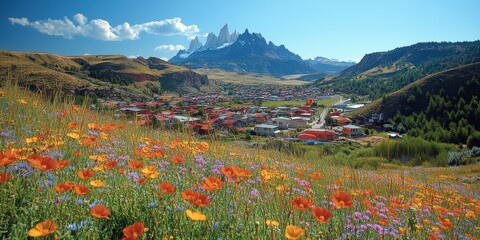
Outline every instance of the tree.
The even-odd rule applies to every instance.
[[[480,132],[477,131],[473,133],[468,137],[467,144],[468,148],[471,148],[475,146],[480,147]]]

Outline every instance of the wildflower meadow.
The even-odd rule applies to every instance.
[[[99,113],[67,100],[45,100],[37,94],[29,93],[12,86],[0,89],[0,239],[21,239],[41,237],[60,239],[382,239],[477,239],[480,235],[480,205],[478,187],[451,181],[451,176],[443,176],[435,170],[418,168],[381,169],[376,171],[358,170],[337,166],[330,157],[301,158],[274,151],[244,148],[232,143],[224,143],[213,140],[199,140],[187,133],[169,132],[137,125],[133,122],[115,118],[111,112]]]

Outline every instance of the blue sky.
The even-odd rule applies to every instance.
[[[191,38],[198,35],[201,41],[205,42],[205,34],[211,32],[217,33],[224,24],[228,23],[230,31],[236,30],[242,33],[247,28],[252,32],[257,32],[277,45],[283,44],[290,50],[305,59],[320,56],[345,60],[359,61],[366,53],[385,51],[419,42],[434,41],[471,41],[480,39],[480,0],[426,0],[416,1],[406,0],[398,1],[380,0],[376,1],[338,0],[325,1],[317,0],[244,0],[240,1],[212,0],[117,0],[113,1],[73,0],[0,0],[0,49],[19,51],[33,51],[54,53],[66,55],[101,54],[122,54],[128,56],[140,55],[146,57],[152,56],[171,58],[182,45],[187,48]]]

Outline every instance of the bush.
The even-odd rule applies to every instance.
[[[480,156],[480,147],[474,147],[472,148],[464,151],[456,152],[449,152],[448,155],[448,165],[452,166],[465,165],[474,163],[478,161]]]
[[[473,148],[474,146],[479,147],[480,147],[480,132],[475,132],[469,136],[467,140],[467,144],[468,148]]]
[[[352,168],[359,169],[366,169],[375,170],[379,168],[381,164],[386,162],[388,161],[384,158],[378,157],[363,157],[359,158],[353,159],[350,161],[350,165]]]

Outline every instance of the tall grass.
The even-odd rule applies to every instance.
[[[0,138],[2,162],[7,151],[15,153],[15,162],[0,165],[0,175],[12,177],[0,183],[0,238],[13,239],[26,239],[28,230],[44,220],[52,220],[59,226],[48,238],[73,239],[118,239],[123,237],[122,229],[136,222],[143,222],[146,228],[140,238],[149,239],[279,239],[284,238],[287,225],[294,225],[306,230],[302,238],[321,239],[426,239],[429,234],[450,239],[476,234],[480,222],[476,216],[480,214],[478,193],[468,187],[430,179],[427,171],[416,169],[400,171],[375,171],[359,170],[337,165],[339,159],[318,154],[297,157],[271,150],[249,149],[213,140],[200,141],[185,133],[157,130],[136,125],[108,114],[102,115],[91,111],[85,106],[74,105],[72,101],[44,101],[41,95],[28,93],[13,86],[5,86],[0,93]],[[321,206],[332,213],[332,218],[323,224],[317,221],[310,211],[298,211],[290,201],[299,196],[313,201],[315,206]],[[56,161],[69,160],[69,166],[43,171],[35,166],[35,155]],[[183,198],[181,193],[190,189],[207,196],[210,202],[207,206],[199,207]],[[332,201],[332,195],[340,189],[353,198],[353,205],[349,208],[339,208]],[[91,191],[81,196],[72,190],[60,193],[54,188],[67,181],[85,186]],[[211,175],[221,179],[223,186],[220,190],[208,191],[201,183]],[[109,219],[96,218],[89,213],[93,205],[103,205],[110,210]],[[229,166],[235,166],[251,173],[234,179],[221,170]],[[186,216],[186,210],[201,211],[207,220],[194,221]],[[172,194],[163,193],[159,186],[164,181],[174,185],[176,189]],[[79,177],[78,170],[94,170],[94,176],[86,181]],[[446,217],[454,226],[443,228],[439,217]],[[139,160],[143,165],[138,170],[132,167],[133,160]],[[94,186],[92,180],[101,180],[106,186]],[[149,174],[146,166],[155,166],[155,174]],[[278,221],[278,226],[266,224],[268,220]],[[175,160],[180,155],[182,163]],[[114,161],[116,166],[108,167]]]

